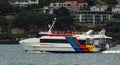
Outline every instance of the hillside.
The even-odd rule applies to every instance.
[[[13,12],[13,8],[8,2],[8,0],[0,0],[0,12],[4,12],[2,13],[7,12],[5,13]]]
[[[103,27],[105,27],[109,29],[108,32],[109,32],[108,35],[113,37],[114,41],[116,41],[120,42],[119,40],[120,38],[120,31],[115,31],[120,29],[120,25],[116,25],[119,24],[120,24],[119,22],[113,21],[112,22],[106,21],[109,23],[102,23],[99,25],[91,25],[82,23],[78,21],[73,20],[73,18],[69,17],[69,13],[66,11],[67,12],[67,16],[64,15],[66,15],[65,13],[65,9],[60,10],[56,11],[56,14],[53,14],[51,15],[47,13],[35,12],[34,12],[30,10],[31,9],[38,8],[43,8],[41,7],[46,6],[53,2],[63,2],[66,0],[41,0],[39,1],[39,5],[37,5],[33,6],[33,5],[26,7],[26,8],[30,8],[30,9],[26,10],[25,9],[25,8],[21,8],[19,9],[23,9],[18,11],[20,12],[15,13],[16,8],[9,5],[8,0],[0,0],[0,35],[0,39],[14,39],[24,37],[28,37],[29,35],[33,36],[34,35],[40,31],[44,31],[48,30],[48,25],[50,25],[52,21],[53,18],[56,17],[57,17],[57,22],[59,22],[55,24],[54,30],[61,31],[59,30],[66,31],[86,31],[90,29],[92,29],[96,31],[100,31]],[[103,1],[109,4],[109,6],[114,6],[116,0],[100,0]],[[99,3],[98,0],[93,1],[89,0],[77,0],[80,2],[86,2],[95,4]],[[20,32],[21,29],[22,34],[17,34],[13,34],[13,30],[15,30],[15,29],[19,30],[19,32],[17,33],[21,33]],[[14,11],[15,15],[1,15],[1,14],[12,13],[13,13]]]

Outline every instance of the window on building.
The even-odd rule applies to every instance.
[[[62,4],[59,4],[59,6],[62,6]]]
[[[35,2],[37,0],[31,0],[31,2]]]
[[[67,4],[67,6],[71,6],[71,4]]]
[[[96,18],[100,18],[100,15],[95,15]]]
[[[56,4],[53,4],[53,6],[56,6]]]
[[[24,1],[27,2],[29,1]]]
[[[103,18],[106,18],[108,16],[104,15],[103,14]]]

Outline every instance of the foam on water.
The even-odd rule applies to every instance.
[[[109,50],[108,51],[104,51],[101,53],[120,53],[120,50]]]

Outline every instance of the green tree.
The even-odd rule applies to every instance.
[[[73,24],[74,20],[70,17],[57,17],[57,20],[55,24],[54,30],[62,30],[66,31],[69,30],[74,30],[74,25]]]
[[[5,16],[6,21],[8,24],[7,28],[8,27],[8,29],[7,29],[9,34],[11,34],[12,23],[15,22],[16,17],[11,15],[6,15],[8,16]]]
[[[20,12],[22,13],[18,13],[16,16],[17,18],[15,24],[14,22],[15,26],[16,27],[25,28],[26,31],[30,31],[32,29],[38,29],[38,27],[40,31],[40,29],[44,30],[49,29],[47,27],[50,22],[54,17],[54,15],[47,14],[43,13],[35,12]]]
[[[112,21],[106,24],[106,26],[108,35],[113,37],[114,42],[115,42],[120,44],[120,22],[118,21]]]
[[[0,11],[3,13],[10,13],[15,11],[15,10],[8,2],[8,0],[0,0]]]
[[[112,11],[112,6],[109,6],[107,9],[107,11]]]
[[[42,7],[41,6],[36,4],[30,4],[28,5],[26,6],[28,7],[18,7],[23,11],[27,11],[25,10],[29,11],[34,9],[38,9]]]
[[[84,24],[79,21],[76,21],[72,24],[74,24],[74,27],[76,31],[88,31],[89,30],[88,25]]]
[[[116,0],[100,0],[104,2],[105,2],[111,6],[111,5],[115,5],[116,4]]]
[[[5,30],[6,28],[5,27],[7,23],[6,24],[4,16],[0,16],[0,27],[1,31],[0,32],[6,31]]]
[[[54,13],[57,17],[57,21],[56,21],[54,29],[57,30],[65,30],[63,31],[71,30],[75,30],[74,27],[74,23],[73,25],[74,20],[71,16],[70,18],[70,14],[69,10],[64,7],[61,7],[61,8],[54,10]]]
[[[55,13],[58,17],[63,16],[67,16],[65,17],[70,16],[70,14],[69,10],[64,7],[61,7],[61,8],[54,10],[54,15]]]

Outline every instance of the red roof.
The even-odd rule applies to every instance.
[[[71,4],[71,6],[87,6],[89,4],[87,3],[78,3],[78,1],[73,1],[75,0],[71,1],[73,0],[69,1],[65,1],[64,3],[69,4]]]
[[[77,6],[78,2],[76,1],[65,1],[66,4],[71,4],[71,6]]]
[[[78,3],[78,6],[87,6],[89,4],[87,3]]]
[[[117,0],[117,2],[120,2],[120,0]]]

